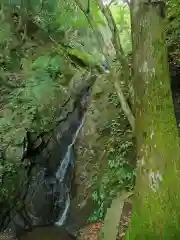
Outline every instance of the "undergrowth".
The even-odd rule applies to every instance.
[[[104,220],[105,215],[108,207],[110,207],[111,202],[122,189],[132,190],[134,186],[135,174],[133,162],[134,156],[134,146],[132,140],[132,134],[128,124],[127,120],[121,110],[116,119],[105,125],[102,130],[102,135],[107,133],[105,132],[110,130],[110,137],[107,143],[106,147],[109,155],[107,167],[103,173],[97,186],[92,195],[92,197],[95,202],[97,206],[92,215],[89,219],[89,222],[99,221],[100,220]],[[112,95],[114,96],[110,96],[110,101],[118,107],[119,103],[117,99],[116,94]]]

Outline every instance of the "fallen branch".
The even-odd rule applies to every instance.
[[[129,192],[123,191],[119,193],[115,199],[113,199],[111,206],[107,211],[104,222],[104,225],[101,231],[102,235],[103,235],[102,238],[103,240],[107,240],[112,239],[110,240],[115,240],[117,239],[118,229],[121,217],[123,211],[124,203],[126,199],[133,195],[133,192]]]

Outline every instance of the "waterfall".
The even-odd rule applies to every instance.
[[[84,122],[85,117],[84,115],[77,130],[73,137],[72,142],[69,146],[68,145],[67,151],[57,171],[55,175],[59,186],[62,186],[64,183],[64,189],[66,189],[65,196],[65,206],[63,211],[64,212],[59,215],[58,219],[55,223],[55,225],[60,226],[64,225],[66,221],[68,212],[70,205],[70,196],[71,186],[68,186],[68,181],[67,183],[66,176],[68,171],[68,167],[74,168],[73,148],[80,131],[82,129]]]

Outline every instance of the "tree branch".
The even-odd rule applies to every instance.
[[[120,38],[118,33],[118,29],[116,25],[116,23],[113,17],[110,9],[109,6],[104,6],[100,0],[99,0],[98,4],[100,9],[107,21],[108,26],[112,33],[112,41],[116,54],[116,56],[118,60],[122,67],[122,74],[125,81],[127,87],[131,101],[134,95],[134,91],[133,88],[130,84],[130,69],[123,49],[121,43]],[[120,86],[119,87],[120,89]]]
[[[115,80],[114,83],[115,88],[118,95],[118,97],[120,101],[122,109],[128,120],[131,126],[133,133],[135,129],[135,118],[129,106],[122,90],[117,80]]]
[[[107,63],[108,63],[109,66],[109,62],[108,58],[103,49],[103,45],[105,44],[102,36],[100,32],[98,30],[97,32],[93,24],[94,22],[93,18],[90,12],[87,13],[87,12],[84,8],[80,1],[78,0],[74,0],[74,1],[79,8],[84,14],[84,15],[86,18],[92,30],[93,31],[96,38],[97,44],[98,42],[98,47],[99,47],[101,52],[105,58]]]
[[[121,45],[116,24],[109,8],[107,6],[106,11],[103,5],[101,7],[102,14],[103,13],[107,20],[108,24],[109,27],[112,33],[113,40],[113,44],[116,52],[117,58],[122,66],[124,75],[125,80],[127,85],[130,78],[130,73],[128,63],[125,56],[123,49]],[[118,97],[121,104],[122,109],[128,120],[132,128],[132,131],[134,131],[135,121],[135,119],[129,106],[127,102],[123,92],[117,80],[114,80],[114,85],[117,92]],[[88,15],[86,11],[83,7],[83,6],[79,0],[74,0],[77,5],[79,8],[84,14],[90,26],[95,34],[98,44],[102,53],[106,59],[107,62],[110,68],[110,61],[106,54],[104,52],[102,47],[104,43],[102,35],[97,32],[94,27],[92,23],[93,23],[93,18],[89,12]],[[112,73],[114,76],[114,72],[112,69]]]

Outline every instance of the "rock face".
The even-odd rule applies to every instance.
[[[110,136],[108,132],[102,135],[101,130],[106,127],[107,124],[117,116],[118,111],[114,105],[110,102],[110,98],[114,91],[113,85],[107,77],[103,78],[99,78],[94,86],[92,94],[91,101],[90,105],[86,114],[86,118],[81,134],[77,143],[77,159],[76,178],[78,202],[82,207],[86,198],[87,200],[91,195],[91,191],[92,187],[95,183],[99,174],[101,174],[100,169],[107,166],[107,153],[106,144]]]
[[[76,237],[79,229],[83,227],[88,218],[92,214],[94,207],[94,203],[92,200],[92,193],[108,165],[109,154],[114,143],[112,137],[114,136],[112,124],[117,118],[120,119],[120,131],[123,132],[129,125],[121,110],[119,102],[117,98],[112,80],[110,75],[101,75],[94,84],[87,111],[86,110],[86,98],[82,98],[92,84],[84,86],[79,93],[83,93],[76,96],[77,101],[68,112],[63,119],[50,135],[46,134],[41,137],[44,142],[46,147],[41,150],[38,155],[34,156],[22,175],[20,191],[14,198],[14,204],[4,207],[4,212],[1,213],[1,229],[9,228],[13,229],[21,236],[23,231],[39,226],[52,224],[63,214],[67,201],[67,190],[72,189],[71,194],[71,203],[67,221],[64,222],[64,227]],[[63,184],[56,180],[57,172],[67,151],[68,146],[72,143],[74,134],[75,134],[85,111],[86,111],[84,124],[79,135],[74,147],[70,153],[72,162],[67,170],[67,174],[64,179]],[[19,200],[16,205],[17,199]]]
[[[94,202],[92,200],[92,193],[94,189],[100,181],[101,177],[108,165],[108,159],[111,148],[113,144],[112,137],[113,136],[111,127],[110,126],[117,118],[121,119],[121,124],[119,130],[127,129],[129,125],[126,119],[121,110],[116,94],[112,80],[110,75],[100,76],[96,82],[93,87],[90,103],[87,111],[85,117],[85,122],[82,129],[75,147],[76,153],[76,169],[75,173],[76,195],[72,201],[72,208],[69,219],[76,219],[76,224],[80,226],[82,222],[86,221],[93,211],[94,206]],[[70,223],[69,226],[70,230],[72,226]]]
[[[34,227],[52,224],[59,219],[61,215],[63,216],[69,197],[74,170],[74,149],[72,145],[70,151],[68,147],[72,144],[75,134],[82,120],[83,112],[86,108],[88,92],[96,77],[92,77],[91,81],[84,85],[79,92],[72,107],[52,132],[48,134],[42,134],[41,138],[38,136],[37,146],[43,143],[42,148],[40,148],[34,156],[30,155],[28,161],[28,165],[24,168],[21,166],[22,173],[19,187],[16,191],[11,202],[11,206],[7,203],[3,203],[0,219],[0,226],[2,230],[7,229],[11,229],[19,235],[23,232]],[[65,163],[63,162],[68,150],[68,156]],[[27,153],[25,158],[28,158]]]
[[[23,232],[25,233],[19,237],[19,240],[41,240],[39,239],[48,240],[76,240],[76,238],[68,233],[66,230],[60,227],[54,226],[51,226],[47,227],[41,227],[35,228],[31,231],[27,232]]]
[[[76,237],[73,236],[67,232],[64,228],[55,226],[45,226],[43,227],[36,227],[32,229],[27,231],[23,231],[19,237],[15,236],[12,232],[4,232],[0,233],[0,239],[3,240],[42,240],[40,239],[47,240],[76,240]]]

